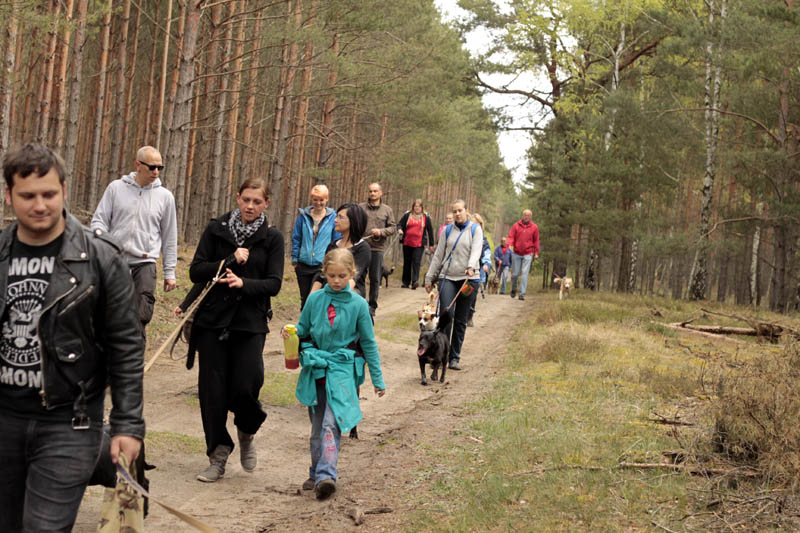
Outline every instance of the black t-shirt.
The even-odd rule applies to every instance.
[[[0,406],[21,415],[42,419],[64,419],[72,416],[71,406],[48,411],[44,408],[39,392],[42,387],[40,340],[37,331],[39,318],[44,308],[45,295],[63,240],[63,234],[50,243],[39,246],[31,246],[14,239],[8,266],[8,281],[6,295],[6,310],[2,320],[2,334],[0,338]]]

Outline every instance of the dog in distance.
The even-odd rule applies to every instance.
[[[564,298],[569,296],[571,289],[573,285],[573,279],[569,277],[563,277],[555,276],[554,280],[555,283],[559,284],[560,288],[559,293],[559,300],[563,300]]]

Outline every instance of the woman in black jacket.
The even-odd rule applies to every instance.
[[[342,235],[341,239],[331,242],[327,247],[326,252],[336,248],[346,248],[353,254],[355,262],[356,272],[352,279],[354,285],[353,289],[366,299],[366,278],[371,259],[371,249],[368,243],[360,237],[365,233],[367,222],[367,216],[361,207],[354,203],[347,203],[340,206],[336,211],[335,226],[335,231]],[[317,276],[311,290],[313,292],[323,287],[326,283],[326,277],[320,272]]]
[[[233,412],[239,440],[241,465],[246,472],[253,472],[257,462],[253,436],[267,417],[258,399],[264,378],[262,353],[267,331],[271,297],[277,295],[281,286],[284,262],[284,242],[281,233],[268,225],[264,212],[270,200],[266,180],[252,177],[242,184],[236,197],[238,208],[211,221],[203,233],[190,266],[191,282],[205,284],[219,273],[222,277],[210,291],[197,310],[192,329],[192,341],[199,353],[199,370],[198,385],[202,420],[210,466],[196,477],[201,481],[214,482],[223,476],[227,459],[235,446],[226,428],[228,410]]]
[[[433,252],[434,238],[431,220],[428,214],[424,212],[423,201],[419,198],[414,200],[410,210],[406,211],[398,223],[398,228],[401,233],[401,241],[403,245],[403,254],[404,260],[402,278],[402,288],[417,289],[422,256],[426,246]]]

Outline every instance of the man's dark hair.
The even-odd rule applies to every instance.
[[[342,210],[346,210],[346,213],[350,222],[350,240],[354,243],[361,239],[366,231],[367,221],[367,216],[363,209],[358,204],[352,203],[345,203],[336,210],[337,213]]]
[[[63,185],[66,179],[63,159],[56,153],[48,147],[38,143],[28,143],[20,147],[11,150],[6,153],[3,163],[3,173],[9,191],[13,188],[14,176],[18,175],[22,178],[26,178],[35,172],[39,177],[47,174],[51,169],[55,169],[59,177],[59,181]]]

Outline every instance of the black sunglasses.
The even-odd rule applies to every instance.
[[[139,163],[147,167],[151,171],[158,170],[160,171],[164,169],[164,165],[156,165],[145,163],[146,162],[139,161]]]

